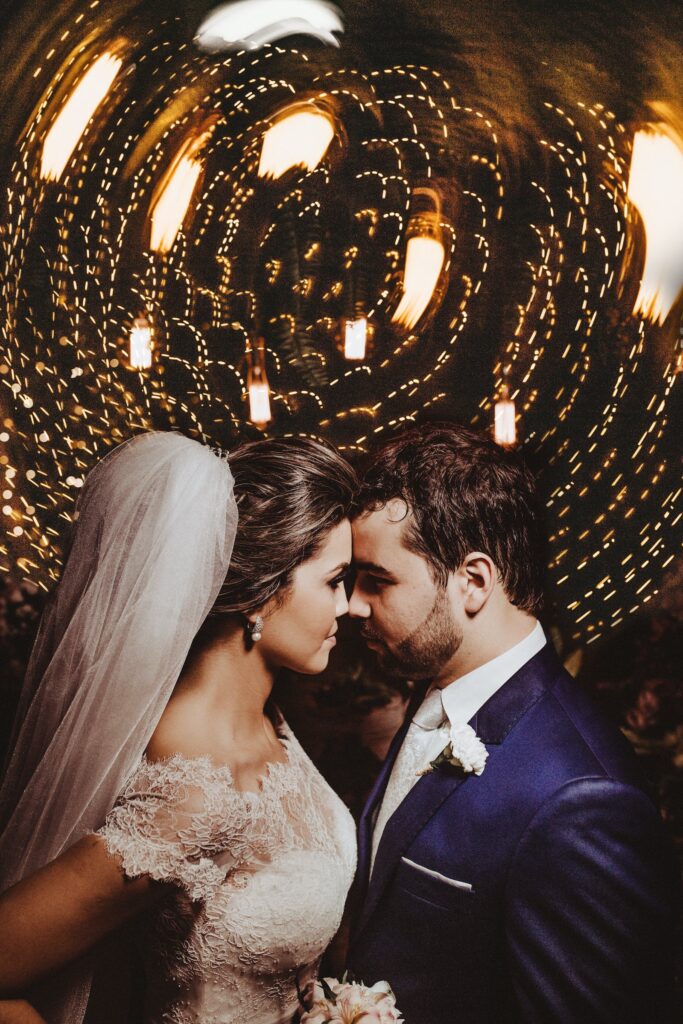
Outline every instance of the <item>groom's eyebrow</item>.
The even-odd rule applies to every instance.
[[[369,561],[354,561],[354,568],[358,570],[362,570],[374,573],[385,577],[390,580],[395,581],[396,577],[388,570],[379,564]]]

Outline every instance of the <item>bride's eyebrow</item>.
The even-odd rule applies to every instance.
[[[346,562],[342,562],[337,566],[333,569],[329,571],[329,575],[333,576],[339,573],[344,572],[350,567],[350,563]]]

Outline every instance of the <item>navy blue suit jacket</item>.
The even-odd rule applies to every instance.
[[[481,777],[445,765],[420,778],[386,825],[368,886],[373,814],[379,804],[411,715],[396,737],[361,819],[359,863],[349,960],[352,975],[368,984],[387,978],[408,1024],[537,1024],[653,1024],[670,1019],[676,885],[673,858],[656,808],[645,791],[633,752],[616,728],[605,720],[547,645],[491,697],[470,723],[489,750],[488,761]]]

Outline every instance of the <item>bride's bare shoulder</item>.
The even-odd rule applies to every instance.
[[[167,705],[146,749],[147,760],[160,761],[178,754],[188,758],[197,758],[211,753],[207,743],[207,711],[205,706],[191,695],[184,695],[178,698],[172,698]]]

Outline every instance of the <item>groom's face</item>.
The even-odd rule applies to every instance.
[[[391,675],[412,679],[437,678],[462,643],[462,631],[458,623],[457,592],[453,587],[442,588],[434,579],[427,561],[404,544],[404,537],[408,519],[405,503],[397,499],[378,510],[363,514],[353,521],[353,553],[357,576],[349,607],[351,616],[362,620],[361,632],[367,644],[376,654],[382,668]]]

